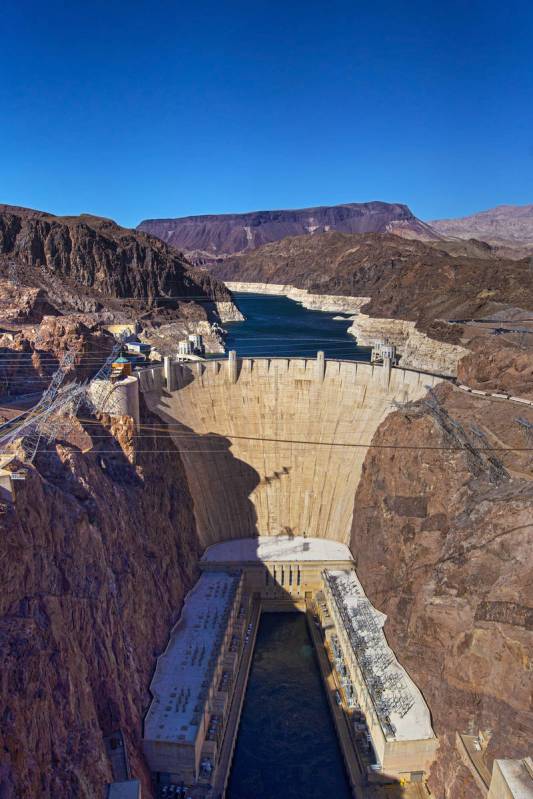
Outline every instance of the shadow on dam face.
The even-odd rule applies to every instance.
[[[194,502],[195,515],[200,533],[200,542],[206,546],[214,542],[205,538],[204,531],[219,531],[220,536],[215,541],[222,540],[226,537],[245,538],[259,536],[256,509],[250,498],[260,481],[260,475],[247,462],[236,457],[231,450],[232,442],[227,438],[216,433],[198,434],[191,428],[176,422],[170,417],[166,420],[171,426],[171,435],[180,452],[185,468]],[[225,535],[221,525],[231,520],[231,526]]]
[[[141,371],[140,384],[148,408],[168,424],[169,431],[182,456],[195,509],[200,543],[204,547],[231,538],[287,534],[328,538],[348,543],[350,539],[355,495],[369,443],[382,420],[401,404],[421,398],[440,379],[435,376],[398,368],[389,370],[367,363],[326,361],[321,371],[317,360],[272,358],[199,362],[195,364],[171,363],[164,367]]]

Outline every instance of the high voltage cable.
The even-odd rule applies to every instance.
[[[416,445],[380,444],[354,442],[314,441],[290,439],[281,439],[262,436],[247,436],[224,433],[199,433],[184,431],[172,434],[178,437],[187,438],[195,437],[204,439],[218,437],[227,439],[230,444],[232,439],[241,441],[249,441],[295,445],[318,446],[329,446],[353,448],[366,448],[435,451],[465,451],[488,452],[528,452],[533,451],[533,447],[482,447],[468,446]],[[165,426],[140,424],[139,428],[171,434],[171,430]],[[174,451],[193,452],[215,452],[229,451],[218,449],[196,450],[156,450],[138,450],[136,451],[170,452]],[[91,419],[79,418],[80,422],[89,425],[101,426],[100,422]],[[135,434],[135,438],[152,438],[149,434],[141,435]],[[112,433],[104,435],[94,435],[93,438],[108,438]]]
[[[348,446],[359,447],[367,449],[386,449],[420,451],[464,451],[469,452],[473,451],[480,452],[533,452],[533,448],[484,449],[483,448],[445,447],[432,447],[408,446],[365,444],[327,444],[327,446]],[[201,450],[197,449],[187,450],[177,448],[168,450],[162,449],[135,449],[133,454],[206,454],[226,454],[234,456],[230,449],[222,450]],[[119,448],[107,450],[98,449],[71,451],[75,454],[79,454],[86,455],[91,454],[95,455],[102,454],[118,454]],[[9,450],[0,450],[0,455],[7,454],[14,454]]]
[[[334,344],[330,349],[339,350],[349,349],[357,346],[356,340],[352,341],[325,339],[311,339],[307,338],[295,339],[291,339],[291,343],[282,343],[282,336],[270,339],[274,342],[281,342],[265,345],[263,349],[284,348],[293,348],[299,345],[306,349],[311,349],[317,345],[324,344]],[[58,358],[50,355],[40,356],[38,350],[31,353],[20,353],[20,355],[9,353],[0,353],[0,360],[16,362],[23,359],[31,360],[34,357],[38,357],[41,362],[57,362]],[[81,353],[78,357],[82,360],[100,360],[97,355],[90,353],[85,354]],[[207,361],[227,356],[227,352],[222,353],[209,353],[216,358],[206,358]],[[372,349],[369,346],[362,349]],[[257,347],[263,347],[260,343]],[[248,340],[252,341],[253,337]]]

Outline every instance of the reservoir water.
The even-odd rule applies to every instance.
[[[240,357],[315,357],[318,350],[323,350],[326,357],[347,360],[370,360],[370,348],[357,347],[355,338],[347,332],[351,324],[349,316],[345,314],[317,311],[304,308],[301,304],[283,296],[247,293],[234,293],[235,302],[245,317],[245,321],[224,324],[228,334],[226,341],[226,350],[236,350]]]
[[[228,799],[321,799],[327,798],[350,799],[351,793],[315,654],[303,613],[268,613],[262,614],[227,793]]]

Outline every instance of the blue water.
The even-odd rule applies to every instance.
[[[343,761],[304,614],[297,613],[262,614],[228,788],[227,799],[349,799],[351,795]]]
[[[246,318],[244,322],[225,323],[228,334],[226,341],[226,350],[236,350],[239,356],[252,357],[266,356],[271,357],[315,357],[318,350],[323,350],[327,358],[355,360],[370,360],[370,349],[358,347],[353,336],[346,332],[352,323],[346,314],[324,312],[307,309],[298,303],[283,296],[246,293],[234,293],[235,302]]]

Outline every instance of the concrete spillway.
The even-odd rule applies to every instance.
[[[184,459],[202,544],[206,546],[231,538],[285,533],[333,539],[349,543],[356,490],[367,449],[380,422],[400,403],[418,399],[441,378],[425,373],[362,363],[303,359],[233,359],[190,364],[166,362],[165,367],[142,371],[139,383],[148,407],[169,425],[169,430]]]

